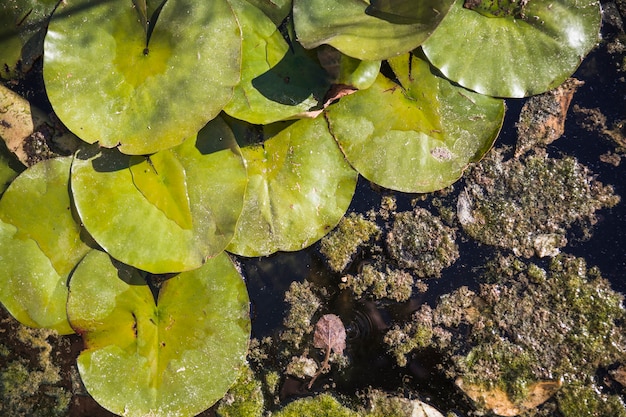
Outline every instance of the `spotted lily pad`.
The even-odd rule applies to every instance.
[[[340,220],[350,204],[356,186],[357,174],[346,161],[329,132],[323,118],[298,120],[261,144],[243,147],[242,151],[248,170],[249,180],[242,213],[233,240],[226,250],[245,256],[263,256],[278,251],[295,251],[307,247],[329,232]]]
[[[199,269],[174,276],[162,283],[156,303],[143,275],[140,271],[114,261],[105,253],[95,250],[87,254],[70,279],[67,313],[72,326],[83,338],[86,347],[77,360],[82,381],[93,398],[104,407],[117,414],[130,417],[149,416],[193,416],[208,408],[223,396],[238,375],[238,368],[244,364],[250,332],[249,305],[245,284],[227,255],[223,253],[210,260]]]
[[[489,150],[498,134],[503,120],[505,110],[503,101],[474,93],[453,85],[445,79],[435,76],[426,62],[414,56],[406,54],[389,61],[400,84],[380,75],[371,87],[348,96],[329,108],[326,114],[330,129],[349,161],[357,171],[369,180],[384,187],[405,192],[428,192],[443,188],[457,180],[468,163],[479,160]]]
[[[419,46],[436,28],[448,11],[454,0],[429,0],[417,2],[413,0],[376,0],[368,2],[359,0],[293,0],[293,18],[299,42],[306,48],[313,48],[323,44],[331,45],[347,55],[364,60],[377,60],[384,59],[407,52]]]
[[[72,166],[72,192],[80,218],[94,239],[113,257],[135,267],[154,273],[185,271],[200,267],[206,259],[221,252],[231,240],[242,206],[246,183],[245,167],[233,135],[220,117],[209,123],[197,136],[172,149],[162,151],[149,157],[125,155],[113,149],[101,151],[90,149],[79,152]]]
[[[241,33],[228,0],[197,1],[181,0],[165,2],[150,30],[142,22],[141,14],[131,0],[114,0],[102,2],[87,0],[64,1],[52,17],[44,45],[44,75],[48,96],[58,116],[71,131],[88,143],[96,142],[105,147],[119,147],[122,152],[130,154],[148,154],[180,144],[186,138],[193,135],[208,121],[215,117],[229,100],[240,77]]]
[[[82,240],[80,227],[74,219],[68,189],[71,161],[71,156],[43,161],[29,168],[13,181],[0,200],[0,301],[14,317],[24,324],[34,327],[44,327],[54,329],[63,334],[73,333],[66,318],[65,306],[67,299],[66,283],[70,273],[83,256],[90,250]]]
[[[463,0],[457,0],[435,32],[423,45],[423,50],[430,61],[449,79],[467,88],[483,94],[504,97],[522,97],[537,94],[556,87],[573,74],[583,58],[598,42],[601,17],[599,2],[595,0],[542,0],[520,1],[515,8],[510,9],[505,2],[475,1],[477,10],[465,8]],[[496,8],[487,12],[484,4],[502,4],[504,9],[500,11]]]
[[[230,0],[242,28],[243,48],[242,80],[235,90],[233,98],[225,108],[225,112],[236,118],[257,124],[266,124],[290,118],[318,107],[330,85],[327,75],[317,62],[309,56],[305,50],[293,39],[289,45],[280,30],[261,10],[253,6],[245,0]]]

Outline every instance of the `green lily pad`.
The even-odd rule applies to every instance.
[[[502,100],[474,93],[453,85],[448,81],[434,75],[426,62],[416,57],[407,54],[389,61],[400,84],[395,83],[381,74],[371,87],[343,98],[336,104],[328,108],[326,115],[332,135],[336,138],[347,159],[359,173],[369,180],[384,187],[405,192],[429,192],[446,187],[458,179],[468,163],[479,160],[491,147],[498,134],[503,121],[505,108]]]
[[[0,5],[0,78],[11,79],[16,78],[20,73],[24,73],[30,69],[35,60],[43,54],[43,42],[47,23],[53,10],[58,2],[57,0],[3,0]]]
[[[292,7],[292,0],[246,0],[250,3],[254,5],[260,9],[277,25],[279,25],[286,19],[290,12]]]
[[[0,301],[14,317],[24,324],[34,327],[44,327],[54,329],[63,334],[73,333],[66,317],[65,305],[67,300],[67,279],[72,270],[90,248],[81,240],[81,229],[74,219],[68,189],[72,157],[64,157],[41,162],[29,168],[16,178],[5,192],[0,202]]]
[[[419,46],[436,28],[448,11],[454,0],[427,0],[417,2],[413,0],[379,1],[342,0],[293,0],[293,19],[299,42],[306,48],[314,48],[322,44],[329,44],[347,55],[363,60],[381,60],[407,52]]]
[[[231,240],[242,208],[246,184],[245,166],[232,133],[220,117],[210,122],[197,136],[174,148],[162,151],[149,157],[124,155],[113,149],[100,151],[92,149],[79,152],[73,164],[71,187],[78,213],[85,227],[97,242],[114,258],[140,269],[154,273],[185,271],[200,267],[206,259],[221,252]]]
[[[242,212],[235,235],[227,250],[243,256],[263,256],[279,251],[295,251],[305,248],[320,239],[338,223],[348,208],[356,187],[357,174],[346,161],[330,134],[323,118],[298,120],[261,144],[243,147],[242,151],[248,170],[248,183]]]
[[[92,397],[105,408],[117,414],[129,417],[158,416],[193,416],[208,408],[225,394],[238,375],[238,369],[244,364],[250,332],[249,305],[245,284],[227,255],[223,253],[210,260],[199,269],[174,276],[162,283],[156,303],[142,273],[132,268],[114,261],[105,253],[94,250],[85,256],[70,279],[67,313],[73,327],[83,338],[85,346],[77,361],[82,381]]]
[[[534,0],[525,2],[523,7],[504,11],[515,14],[492,18],[485,15],[499,12],[492,10],[488,13],[484,10],[474,11],[463,7],[463,0],[457,0],[446,17],[434,33],[423,45],[424,52],[430,61],[449,79],[467,88],[483,94],[502,97],[523,97],[540,93],[556,87],[568,78],[576,70],[583,58],[598,42],[601,19],[600,6],[596,0]]]
[[[294,39],[289,46],[276,26],[262,11],[243,0],[230,0],[242,27],[243,47],[242,80],[235,90],[233,98],[225,108],[225,112],[236,118],[257,124],[266,124],[281,120],[288,119],[318,107],[330,85],[327,75],[317,62],[307,55],[307,53]]]
[[[229,100],[240,77],[241,33],[229,1],[225,0],[200,1],[188,0],[166,1],[152,30],[147,30],[132,0],[113,0],[102,2],[75,0],[59,7],[53,16],[45,40],[44,71],[47,93],[57,115],[71,131],[88,143],[98,142],[103,147],[116,147],[128,154],[148,154],[180,144],[184,139],[193,135],[208,121],[214,118]]]

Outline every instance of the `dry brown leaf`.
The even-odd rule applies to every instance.
[[[520,156],[532,148],[537,145],[542,146],[548,145],[557,139],[562,136],[567,113],[573,96],[577,89],[585,83],[574,78],[570,78],[555,89],[537,96],[531,97],[522,108],[518,124],[517,123],[518,135],[518,142],[516,146],[515,155]]]
[[[499,388],[487,388],[478,384],[465,384],[462,378],[458,378],[455,382],[458,387],[473,401],[497,415],[507,417],[517,416],[523,412],[537,407],[542,404],[555,394],[560,388],[563,382],[559,381],[539,381],[529,386],[528,395],[523,400],[518,403],[512,402],[507,393],[503,390]]]
[[[344,349],[346,348],[346,333],[345,328],[340,318],[333,314],[326,314],[320,318],[315,327],[314,337],[313,342],[315,347],[326,350],[331,350],[338,354],[342,354]]]

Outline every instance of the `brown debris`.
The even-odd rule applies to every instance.
[[[574,78],[570,78],[559,87],[543,94],[531,97],[522,108],[519,120],[517,124],[518,136],[518,141],[515,152],[517,158],[536,146],[546,146],[559,138],[563,135],[566,116],[573,96],[577,89],[585,83]]]

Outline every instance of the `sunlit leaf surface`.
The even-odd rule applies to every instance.
[[[496,17],[488,17],[478,12],[464,8],[462,0],[457,0],[434,34],[423,44],[423,50],[430,61],[449,79],[467,88],[483,94],[504,97],[522,97],[540,93],[558,86],[574,72],[584,57],[598,42],[601,19],[599,2],[595,0],[528,0],[519,15]]]
[[[413,0],[381,1],[368,2],[359,0],[293,0],[293,17],[298,39],[305,48],[313,48],[323,44],[329,44],[350,56],[364,60],[377,60],[384,59],[407,52],[419,46],[436,28],[448,11],[454,0],[427,0],[417,2]]]
[[[78,367],[83,383],[92,397],[104,407],[117,414],[131,417],[148,416],[193,416],[208,408],[225,394],[238,375],[238,368],[244,364],[250,334],[249,303],[245,284],[227,255],[223,253],[208,261],[202,268],[174,276],[163,283],[156,302],[141,272],[114,261],[105,253],[94,250],[85,257],[72,276],[69,289],[68,316],[74,329],[84,337],[85,349],[78,358]]]
[[[84,141],[107,147],[119,146],[122,152],[132,154],[148,154],[180,144],[186,138],[195,134],[206,122],[215,117],[232,96],[232,89],[240,79],[241,33],[228,0],[197,1],[189,0],[166,1],[153,27],[148,44],[146,29],[132,0],[112,0],[96,2],[88,0],[73,0],[61,5],[52,18],[45,41],[44,71],[47,93],[56,113],[66,126]]]
[[[113,257],[135,267],[154,273],[185,271],[200,267],[207,258],[220,253],[231,240],[242,206],[246,183],[245,167],[234,137],[222,119],[218,118],[209,123],[198,135],[171,149],[146,157],[124,155],[115,150],[88,149],[79,152],[72,167],[72,192],[80,218],[94,239]]]
[[[65,312],[67,293],[66,282],[71,271],[89,249],[82,239],[80,227],[73,218],[68,185],[72,157],[66,157],[44,161],[35,165],[25,171],[11,183],[0,201],[0,300],[10,313],[21,322],[29,326],[52,328],[63,334],[72,333]]]
[[[407,192],[429,192],[446,187],[458,179],[469,162],[479,160],[490,147],[497,136],[504,117],[504,101],[474,93],[451,84],[445,79],[435,76],[426,62],[407,54],[389,61],[400,85],[380,74],[374,85],[344,98],[338,103],[330,107],[326,114],[331,132],[335,137],[350,163],[367,179],[386,188]]]
[[[243,147],[242,151],[248,171],[249,180],[242,213],[235,236],[227,250],[245,256],[256,256],[267,255],[277,251],[294,251],[307,247],[328,233],[339,221],[349,206],[356,187],[357,174],[345,160],[337,145],[329,134],[325,120],[321,117],[316,119],[302,119],[292,124],[261,144]]]

